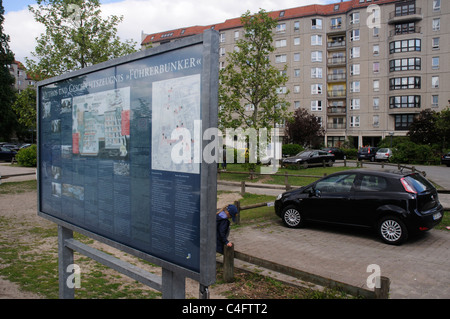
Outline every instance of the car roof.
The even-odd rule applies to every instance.
[[[347,170],[339,172],[334,173],[327,176],[342,174],[350,173],[350,174],[354,173],[370,175],[375,175],[387,177],[396,177],[409,175],[412,173],[407,173],[397,170],[391,170],[387,169],[383,170],[360,169],[350,169],[352,170]]]

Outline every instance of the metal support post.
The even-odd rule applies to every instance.
[[[68,267],[74,264],[73,250],[65,246],[65,241],[69,239],[73,239],[73,231],[62,226],[58,225],[58,262],[59,284],[59,299],[74,299],[75,295],[74,293],[75,291],[74,286],[68,284],[71,279],[72,272],[68,272]]]
[[[177,273],[164,268],[162,270],[162,294],[163,299],[185,299],[185,277]]]

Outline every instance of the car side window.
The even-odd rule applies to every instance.
[[[356,174],[351,174],[345,175],[332,176],[324,179],[318,182],[315,186],[315,190],[324,193],[348,192],[351,190],[356,176]]]
[[[360,191],[381,191],[386,190],[388,185],[386,179],[380,176],[364,175],[361,180]]]

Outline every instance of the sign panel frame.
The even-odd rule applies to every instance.
[[[198,281],[203,287],[215,283],[216,247],[215,215],[217,198],[217,162],[210,163],[204,162],[202,153],[206,146],[219,141],[203,139],[203,133],[209,128],[217,128],[218,110],[219,35],[217,31],[207,30],[202,34],[192,36],[46,80],[37,83],[38,163],[38,215],[70,230],[77,232],[160,266],[164,269]],[[98,208],[103,199],[98,196],[105,190],[85,191],[83,185],[99,184],[100,178],[112,173],[119,182],[111,194],[121,198],[102,214],[87,212],[89,205]],[[129,234],[137,218],[148,218],[145,230],[139,233],[141,239],[153,232],[163,236],[164,231],[171,230],[167,243],[158,236],[149,240],[152,248],[144,249],[148,243],[143,244],[122,234]],[[140,185],[119,184],[122,176],[129,177],[131,172],[143,183],[152,180],[162,181],[157,186],[142,190]],[[172,150],[172,158],[184,153],[174,147],[184,145],[195,158],[190,162],[183,156],[174,163],[167,163],[167,150]],[[135,131],[143,132],[141,138],[146,147],[130,146]],[[144,209],[135,208],[137,217],[131,217],[122,211],[128,209],[124,202],[139,205]],[[109,230],[105,230],[109,215],[115,213],[117,218]],[[192,144],[183,143],[183,131],[192,134]],[[147,100],[131,97],[137,91],[150,96]],[[172,139],[170,146],[159,152],[166,144],[153,148],[154,143],[167,143],[167,138]],[[171,201],[176,213],[165,211],[165,205]],[[138,113],[153,111],[136,121]],[[165,191],[161,189],[167,178],[171,178]],[[148,208],[149,219],[146,213],[146,199],[153,206]],[[145,199],[143,204],[138,202],[142,192]],[[153,241],[160,242],[157,250]],[[167,116],[169,108],[174,117]],[[179,196],[168,196],[178,191]],[[166,162],[157,156],[166,156]],[[153,126],[153,118],[159,119]],[[166,249],[168,254],[158,252]],[[141,102],[142,108],[135,106]],[[178,236],[175,240],[173,232]]]

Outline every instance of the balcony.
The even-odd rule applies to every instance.
[[[332,57],[327,59],[327,62],[329,66],[341,66],[346,64],[346,57]]]
[[[346,124],[344,123],[327,123],[327,129],[346,129]]]
[[[344,89],[340,90],[328,90],[327,92],[328,98],[346,98],[346,90]]]
[[[394,36],[410,34],[421,33],[421,27],[415,26],[414,27],[396,28],[395,29],[390,31],[389,33],[389,37],[393,37]]]
[[[419,21],[423,19],[423,14],[422,16],[421,8],[411,7],[412,8],[403,9],[399,9],[392,12],[390,12],[389,17],[388,23],[390,24],[394,24],[408,22]]]
[[[327,42],[327,46],[328,50],[339,49],[345,49],[346,44],[345,40],[343,41],[333,41]]]
[[[338,73],[334,74],[328,74],[328,82],[345,82],[346,80],[346,73]]]
[[[327,110],[327,114],[330,115],[341,115],[346,114],[346,108],[344,107],[328,107]]]

